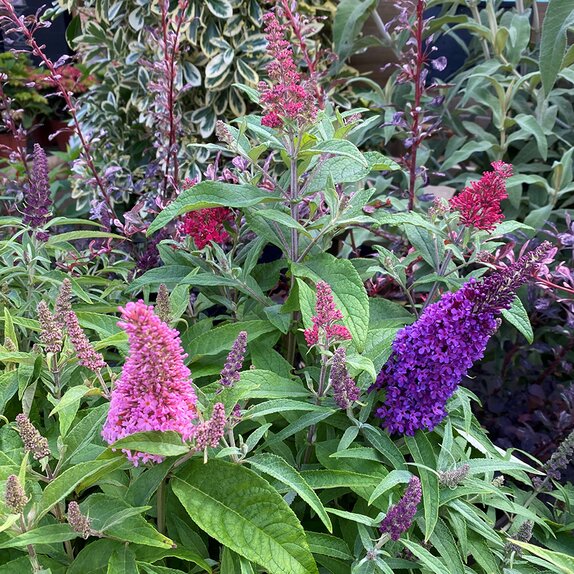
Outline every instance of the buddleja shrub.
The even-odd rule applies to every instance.
[[[59,574],[218,572],[284,574],[406,572],[463,573],[572,572],[565,533],[572,521],[568,493],[554,481],[574,450],[570,437],[545,467],[526,463],[494,446],[471,413],[472,394],[459,385],[504,317],[528,335],[529,323],[515,292],[552,258],[552,245],[543,242],[507,267],[488,270],[490,255],[518,223],[503,220],[500,208],[511,167],[500,162],[449,204],[439,202],[428,215],[396,211],[401,202],[364,183],[372,173],[397,170],[399,166],[378,152],[362,153],[352,142],[365,127],[357,110],[343,114],[320,108],[315,85],[298,72],[278,14],[266,17],[271,83],[245,92],[262,106],[264,114],[242,117],[233,125],[219,124],[220,152],[233,154],[233,169],[210,168],[203,181],[193,181],[154,221],[147,233],[162,229],[169,237],[158,246],[164,264],[125,286],[135,299],[120,305],[120,319],[95,306],[81,312],[76,296],[90,297],[69,280],[53,279],[54,288],[44,288],[35,318],[4,316],[5,336],[0,358],[7,367],[0,380],[4,425],[0,428],[2,485],[0,572],[48,572]],[[365,229],[375,236],[408,241],[410,252],[393,252],[377,241],[378,258],[341,259]],[[365,280],[372,286],[388,280],[403,293],[392,300],[367,295]],[[138,292],[157,293],[154,306],[136,298]]]

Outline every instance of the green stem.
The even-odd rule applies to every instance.
[[[298,193],[297,157],[294,149],[293,148],[291,157],[290,178],[290,206],[291,216],[294,221],[298,221],[299,216]],[[298,261],[298,233],[297,229],[293,228],[291,230],[291,261]]]
[[[31,545],[27,545],[27,549],[31,565],[34,572],[38,572],[42,570],[42,567],[39,562],[37,556],[34,546],[30,544]],[[20,524],[22,532],[23,533],[27,531],[26,526],[23,515],[20,513]]]
[[[327,360],[323,355],[322,358],[318,389],[315,400],[315,404],[319,405],[322,401],[323,395],[326,391],[325,384],[327,380]],[[304,457],[303,464],[307,463],[309,459],[312,447],[316,440],[316,425],[314,424],[309,427],[307,438],[308,445]]]

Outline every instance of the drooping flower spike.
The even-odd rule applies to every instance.
[[[552,248],[551,244],[546,242],[524,255],[508,267],[494,272],[481,282],[471,279],[458,292],[445,294],[438,302],[429,306],[415,323],[400,330],[393,344],[393,353],[371,389],[384,389],[386,393],[385,403],[377,409],[377,416],[383,419],[383,425],[389,432],[412,435],[419,429],[433,430],[446,416],[446,404],[472,365],[483,356],[488,340],[498,327],[499,321],[497,317],[503,309],[509,308],[519,287],[527,281]]]
[[[178,331],[171,328],[157,317],[152,308],[141,301],[129,303],[121,310],[123,319],[117,324],[127,332],[130,352],[116,385],[112,392],[110,408],[102,433],[103,438],[110,444],[133,433],[145,431],[176,431],[186,440],[190,439],[196,430],[193,422],[196,417],[196,396],[192,386],[191,373],[184,363],[185,354],[182,347]],[[140,462],[160,462],[164,459],[160,456],[123,450],[136,467]]]
[[[246,351],[247,343],[247,332],[241,331],[234,342],[221,372],[220,384],[225,387],[231,387],[240,380],[240,372],[242,368]]]

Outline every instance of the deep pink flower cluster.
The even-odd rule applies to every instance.
[[[465,188],[461,193],[450,200],[451,208],[459,211],[462,224],[466,226],[488,231],[492,231],[504,218],[499,202],[508,197],[506,189],[506,179],[512,175],[512,165],[500,161],[496,161],[491,164],[495,171],[485,172],[480,180],[471,182],[470,186]]]
[[[267,127],[276,128],[281,128],[286,120],[296,122],[299,127],[310,122],[315,118],[317,111],[314,83],[310,80],[303,80],[294,61],[292,48],[289,42],[285,39],[286,27],[279,22],[275,13],[268,13],[264,15],[266,37],[268,41],[268,53],[272,60],[267,67],[267,71],[272,85],[262,82],[258,85],[261,92],[261,101],[266,112],[261,123]]]
[[[488,341],[499,325],[497,317],[503,309],[509,308],[519,287],[527,281],[553,247],[546,241],[536,249],[523,256],[510,266],[495,272],[480,283],[471,278],[457,293],[447,293],[436,303],[429,306],[415,323],[404,328],[399,332],[393,344],[393,352],[389,360],[380,373],[373,388],[386,390],[385,404],[377,409],[377,416],[383,419],[383,426],[391,432],[412,435],[419,429],[433,430],[446,416],[446,404],[473,363],[482,357]]]
[[[339,341],[351,339],[351,335],[348,329],[342,325],[336,323],[344,318],[340,310],[336,308],[331,287],[323,281],[318,281],[316,287],[317,291],[316,314],[312,317],[313,327],[304,330],[304,334],[307,344],[310,346],[320,343],[328,347]]]
[[[409,529],[416,514],[418,505],[421,501],[422,495],[421,483],[419,477],[413,476],[410,480],[404,495],[397,503],[390,508],[380,525],[379,530],[383,533],[388,533],[393,541],[399,540],[400,536]]]
[[[103,438],[110,444],[130,434],[145,431],[177,431],[185,441],[193,436],[195,427],[192,422],[196,417],[196,396],[192,386],[190,370],[183,364],[185,356],[177,330],[172,329],[155,315],[153,308],[142,301],[128,303],[122,310],[122,320],[117,324],[128,333],[130,352],[116,385],[112,392],[110,408],[102,433]],[[136,467],[139,462],[160,462],[164,459],[160,456],[123,450]]]
[[[229,209],[222,207],[215,208],[207,208],[189,212],[184,217],[182,228],[183,233],[192,237],[198,249],[203,249],[206,245],[212,241],[222,245],[229,239],[229,235],[223,224],[232,219],[232,214]]]

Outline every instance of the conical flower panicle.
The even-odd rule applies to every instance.
[[[49,219],[51,203],[48,170],[48,164],[46,155],[43,149],[39,144],[34,144],[34,157],[32,173],[29,184],[25,187],[25,202],[23,210],[23,222],[34,228],[38,228],[44,226]],[[42,238],[47,240],[47,234]]]
[[[422,495],[421,483],[419,477],[413,476],[411,479],[403,496],[398,502],[389,509],[379,528],[382,533],[387,533],[393,541],[399,540],[400,536],[409,529],[416,514],[418,505],[421,501]]]
[[[20,435],[25,450],[31,453],[34,459],[40,460],[51,455],[47,439],[41,435],[39,431],[36,429],[27,416],[22,413],[16,416],[16,420],[17,430]]]
[[[551,245],[547,241],[536,249],[526,254],[509,267],[494,272],[480,283],[471,278],[457,293],[447,293],[436,303],[429,306],[415,323],[400,330],[393,344],[393,354],[381,371],[373,388],[386,390],[386,403],[377,410],[377,416],[383,419],[383,426],[391,432],[412,435],[419,429],[431,430],[445,418],[447,402],[472,365],[483,356],[488,340],[498,327],[498,315],[510,306],[519,287],[526,282],[551,249]]]
[[[316,311],[312,319],[313,327],[304,330],[304,334],[307,344],[310,346],[318,344],[328,347],[337,342],[348,340],[352,338],[348,328],[337,323],[343,319],[343,314],[336,306],[330,285],[323,281],[318,281],[316,285],[317,294]]]
[[[506,189],[506,179],[512,175],[512,165],[499,161],[491,163],[494,171],[485,172],[479,181],[474,181],[459,194],[450,200],[450,206],[459,211],[461,223],[465,226],[488,231],[492,231],[504,218],[499,202],[508,197]]]
[[[24,508],[29,500],[29,499],[26,495],[25,491],[20,482],[18,476],[14,475],[9,475],[6,482],[4,501],[7,507],[14,513],[20,513]]]
[[[185,356],[177,330],[171,328],[157,317],[152,308],[141,301],[129,303],[121,310],[123,319],[117,324],[127,332],[130,351],[116,385],[112,392],[110,408],[102,433],[103,438],[110,444],[125,436],[144,431],[176,431],[187,441],[194,433],[193,421],[196,417],[196,396],[192,386],[191,373],[184,363]],[[161,462],[163,457],[139,452],[123,451],[136,467],[140,462]]]
[[[225,387],[229,387],[232,386],[240,380],[240,372],[243,366],[247,343],[247,332],[241,331],[234,342],[225,362],[221,375],[220,384]]]
[[[346,349],[343,347],[338,347],[333,356],[330,374],[330,379],[334,397],[336,404],[342,409],[347,409],[359,398],[360,392],[354,380],[349,376],[346,364]]]
[[[280,23],[275,13],[271,12],[264,14],[265,32],[268,43],[267,52],[271,59],[267,67],[267,71],[271,84],[260,82],[261,100],[265,113],[261,121],[262,125],[273,128],[281,128],[285,121],[297,123],[300,128],[315,119],[317,112],[317,103],[314,93],[316,85],[312,80],[303,78],[297,69],[291,44],[285,37],[287,31],[286,26]]]
[[[198,450],[202,450],[208,447],[216,448],[224,434],[227,421],[224,404],[220,403],[216,403],[213,408],[212,415],[210,419],[200,424],[196,428],[196,435],[195,433],[196,447]]]
[[[57,322],[55,317],[51,312],[45,301],[40,301],[37,307],[37,315],[41,326],[40,339],[47,353],[58,353],[62,350],[63,334],[62,325]]]

